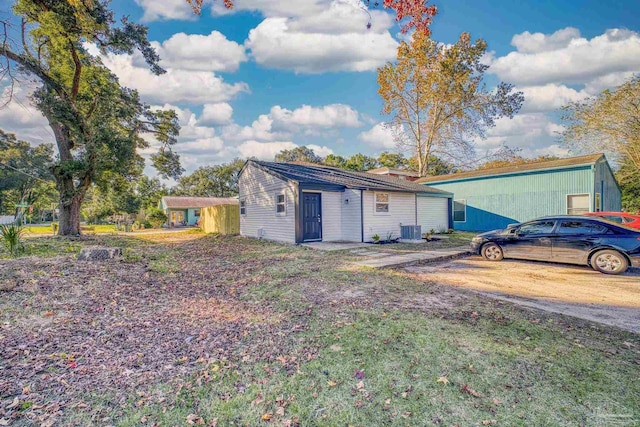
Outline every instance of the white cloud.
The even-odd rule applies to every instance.
[[[524,93],[525,101],[521,113],[541,112],[557,110],[570,103],[582,100],[588,96],[584,91],[578,91],[563,85],[550,83],[542,86],[536,86],[516,88]]]
[[[135,66],[132,55],[118,55],[110,54],[102,58],[104,64],[118,76],[124,86],[137,89],[144,100],[151,102],[177,102],[200,103],[227,101],[233,98],[240,93],[249,91],[248,85],[242,82],[230,84],[225,82],[222,78],[211,72],[201,71],[194,71],[179,69],[167,69],[167,73],[160,75],[155,75],[146,67]]]
[[[255,157],[262,160],[273,160],[276,154],[283,150],[293,149],[299,146],[290,141],[280,142],[261,142],[253,140],[249,141],[246,141],[238,146],[237,149],[241,156],[246,158],[251,157]]]
[[[504,80],[522,86],[543,85],[549,83],[557,83],[584,84],[596,78],[613,73],[637,72],[640,68],[640,33],[624,29],[611,29],[589,40],[581,37],[572,29],[565,29],[540,39],[538,43],[532,43],[532,35],[525,33],[514,36],[515,43],[520,50],[495,59],[489,71]]]
[[[391,149],[396,147],[397,143],[394,138],[394,130],[388,125],[382,122],[375,125],[367,131],[363,131],[358,135],[358,139],[377,148],[382,148]]]
[[[233,124],[225,127],[222,131],[225,139],[238,141],[247,140],[273,141],[290,139],[294,134],[324,136],[319,130],[324,130],[326,135],[336,131],[340,128],[362,126],[358,112],[350,106],[343,104],[330,104],[325,106],[315,107],[304,105],[294,110],[290,110],[277,105],[272,107],[269,114],[262,114],[249,126],[240,126]]]
[[[292,17],[286,14],[273,16],[266,19],[250,32],[245,46],[251,50],[251,54],[257,63],[270,68],[283,69],[291,69],[299,73],[319,73],[331,71],[372,71],[395,57],[398,43],[387,30],[393,25],[393,20],[389,14],[379,11],[371,11],[372,27],[369,31],[366,26],[370,16],[360,7],[353,2],[341,1],[334,1],[315,13],[310,13],[300,17]]]
[[[346,127],[358,127],[362,125],[359,119],[359,112],[347,105],[343,104],[331,104],[320,107],[313,107],[308,105],[304,105],[294,110],[290,110],[277,106],[271,108],[270,115],[277,127],[281,127],[290,131],[293,127],[319,127],[323,128]]]
[[[51,143],[55,142],[54,136],[45,117],[31,104],[30,97],[34,88],[30,87],[26,87],[16,84],[13,89],[13,95],[9,86],[2,87],[2,95],[0,98],[0,128],[6,132],[16,134],[17,138],[28,142],[33,145],[37,145],[44,142]],[[8,102],[11,95],[12,99]]]
[[[615,88],[631,78],[640,71],[640,68],[635,71],[612,73],[601,76],[589,81],[585,85],[584,92],[592,96],[596,95],[606,89]]]
[[[184,0],[135,0],[138,5],[142,8],[144,12],[142,18],[142,22],[149,22],[153,21],[174,19],[179,20],[194,20],[198,17],[193,12],[188,3]]]
[[[231,122],[233,114],[233,109],[231,105],[223,102],[223,103],[208,104],[204,104],[202,113],[199,119],[200,123],[214,125],[227,124]]]
[[[244,47],[236,42],[228,40],[223,34],[217,31],[213,31],[208,35],[178,33],[174,34],[162,43],[154,42],[150,43],[156,50],[161,59],[160,65],[165,68],[200,71],[217,71],[232,72],[236,71],[241,63],[247,60]]]
[[[519,52],[526,53],[536,53],[554,50],[567,47],[571,41],[580,37],[580,33],[578,29],[571,27],[567,27],[548,35],[541,33],[530,33],[528,30],[523,33],[514,35],[512,39],[511,44],[516,47]]]
[[[547,114],[539,112],[518,114],[513,119],[505,118],[497,119],[495,127],[488,130],[486,139],[477,139],[475,142],[478,153],[491,152],[500,147],[505,145],[509,147],[522,149],[521,154],[526,157],[533,157],[546,154],[553,155],[567,155],[568,151],[558,144],[559,133],[563,131],[563,127],[557,123]]]
[[[316,154],[322,157],[325,157],[330,154],[333,154],[334,152],[332,149],[326,146],[319,146],[314,144],[310,144],[306,146],[313,150],[315,154]]]

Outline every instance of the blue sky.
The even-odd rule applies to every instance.
[[[237,0],[234,11],[223,11],[220,0],[207,3],[201,17],[194,16],[184,0],[116,0],[111,3],[117,15],[126,15],[149,26],[149,38],[157,47],[168,73],[160,77],[151,76],[138,55],[103,58],[125,85],[138,89],[146,102],[162,108],[174,108],[180,115],[183,131],[177,149],[187,170],[251,155],[268,159],[281,149],[309,144],[323,156],[331,152],[345,156],[360,152],[370,155],[397,150],[391,134],[382,124],[389,118],[380,114],[381,101],[377,94],[376,68],[395,57],[395,47],[400,36],[392,15],[380,9],[371,11],[373,28],[366,30],[367,14],[359,9],[357,0],[298,0],[294,2],[271,0]],[[599,2],[593,1],[533,1],[444,0],[435,3],[440,10],[432,25],[432,38],[452,44],[463,30],[488,41],[489,85],[501,80],[512,83],[526,95],[525,108],[512,120],[500,120],[485,140],[476,141],[479,156],[502,145],[520,148],[526,157],[544,154],[569,155],[557,142],[557,132],[562,130],[556,109],[567,102],[578,100],[615,86],[640,70],[640,3],[636,1]],[[44,121],[26,102],[0,110],[0,127],[35,143],[51,138]]]

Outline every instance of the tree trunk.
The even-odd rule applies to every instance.
[[[81,198],[77,197],[73,197],[70,202],[61,200],[60,207],[59,222],[58,235],[63,236],[80,235],[80,216]]]

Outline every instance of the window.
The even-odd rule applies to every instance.
[[[595,212],[600,212],[602,211],[601,202],[601,193],[595,193]]]
[[[375,208],[374,212],[380,214],[385,214],[389,213],[389,193],[375,193]]]
[[[627,219],[620,216],[602,216],[602,218],[606,219],[613,222],[620,223],[625,223]]]
[[[200,217],[200,209],[195,209],[194,212],[194,217]]]
[[[547,234],[551,233],[554,227],[555,223],[554,221],[538,221],[533,223],[525,224],[519,228],[519,235],[532,235]]]
[[[454,221],[459,222],[466,222],[466,207],[467,205],[466,200],[454,200],[453,205],[453,213]]]
[[[276,214],[279,215],[286,215],[286,199],[285,194],[276,194]]]
[[[240,209],[240,215],[246,215],[246,202],[245,200],[241,200],[239,201]]]
[[[577,194],[573,195],[567,195],[567,215],[579,215],[590,211],[589,206],[589,194]]]
[[[610,231],[606,227],[596,223],[584,221],[562,221],[558,230],[558,234],[604,234]]]

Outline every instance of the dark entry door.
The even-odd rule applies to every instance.
[[[321,193],[303,193],[302,213],[303,229],[303,241],[321,240],[322,236],[321,209]]]

